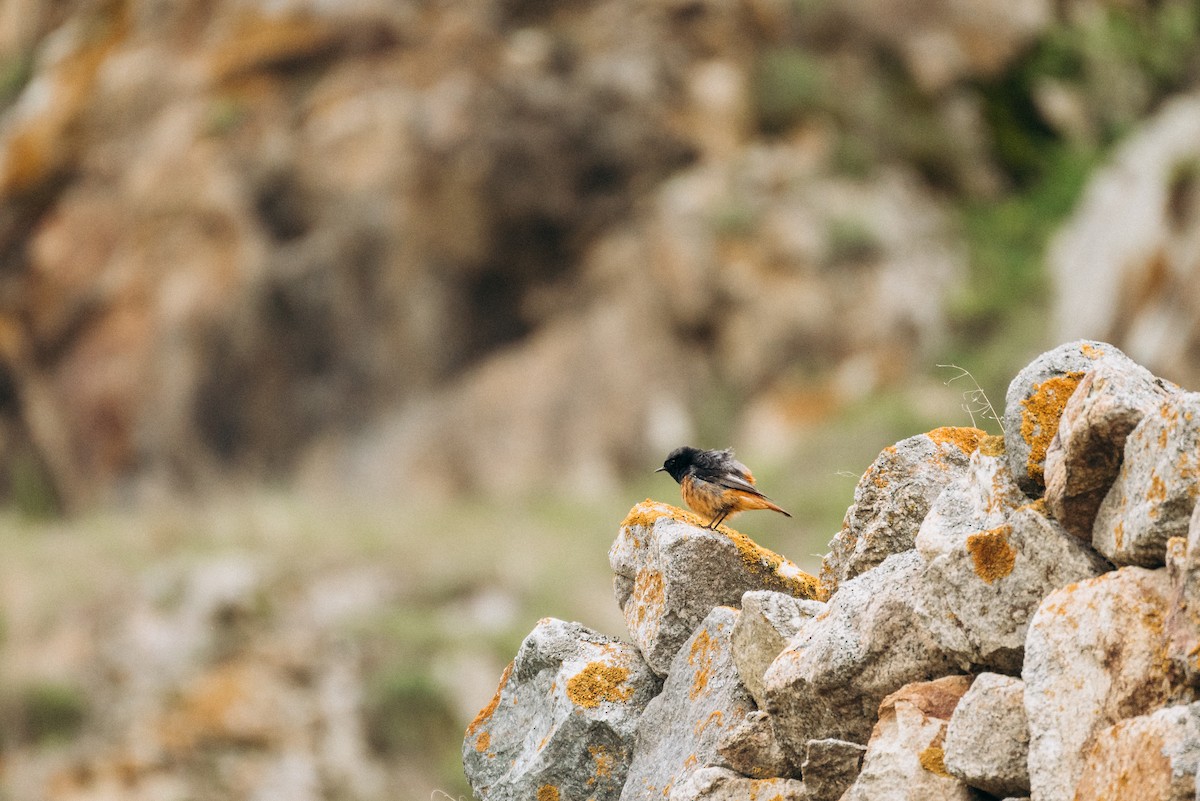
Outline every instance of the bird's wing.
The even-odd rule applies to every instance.
[[[762,496],[762,494],[754,485],[752,476],[748,476],[748,471],[744,474],[738,472],[734,470],[729,470],[722,473],[713,479],[714,483],[726,488],[746,492],[758,496]]]

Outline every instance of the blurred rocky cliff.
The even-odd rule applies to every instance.
[[[312,486],[339,484],[384,491],[419,478],[423,490],[604,487],[690,435],[725,436],[751,419],[768,435],[927,367],[952,339],[993,337],[1007,325],[1006,303],[1041,302],[1039,250],[1104,147],[1197,79],[1197,9],[1183,3],[885,3],[766,0],[601,0],[560,4],[497,0],[468,2],[7,2],[0,4],[0,430],[8,495],[40,487],[66,507],[208,484],[223,475],[300,476]],[[1194,273],[1195,206],[1180,199],[1170,220],[1177,246],[1138,251],[1178,284]],[[1178,169],[1171,198],[1191,196]],[[1093,223],[1122,235],[1105,215]]]

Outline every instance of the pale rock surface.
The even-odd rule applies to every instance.
[[[830,551],[823,559],[821,574],[822,596],[827,598],[835,592],[839,584],[879,564],[888,556],[911,549],[917,532],[930,506],[946,486],[966,470],[970,456],[987,436],[984,431],[972,428],[940,428],[902,440],[885,449],[866,470],[855,488],[854,501],[847,511],[840,531],[829,544]]]
[[[1092,537],[1094,547],[1115,563],[1157,567],[1165,563],[1166,541],[1173,536],[1186,536],[1189,519],[1200,495],[1200,393],[1180,392],[1146,415],[1126,440],[1124,461],[1111,489],[1098,509]]]
[[[1200,704],[1164,708],[1150,714],[1123,720],[1097,733],[1087,756],[1073,801],[1125,801],[1133,796],[1158,801],[1194,801],[1200,763]]]
[[[463,745],[464,769],[476,796],[487,801],[501,801],[536,798],[553,788],[554,797],[618,799],[628,770],[638,719],[660,684],[635,647],[578,625],[546,617],[528,634],[511,666],[505,671],[495,696],[468,727]]]
[[[1072,801],[1076,784],[1082,774],[1087,751],[1097,732],[1123,719],[1146,714],[1182,695],[1167,655],[1163,626],[1168,610],[1170,587],[1166,571],[1127,567],[1055,591],[1046,598],[1030,622],[1022,677],[1025,683],[1025,707],[1030,730],[1029,767],[1032,795],[1040,801]]]
[[[1187,541],[1175,537],[1168,541],[1168,571],[1172,586],[1170,609],[1167,619],[1168,647],[1172,661],[1187,683],[1194,687],[1200,687],[1200,503],[1190,518]]]
[[[970,688],[961,699],[949,721],[944,743],[944,760],[947,771],[968,784],[998,797],[1013,796],[1029,793],[1028,754],[1029,733],[1024,704],[1024,684],[1020,679],[995,673],[982,673],[975,678]]]
[[[731,655],[730,636],[739,612],[729,607],[716,607],[706,617],[676,655],[660,694],[648,704],[638,724],[632,762],[620,798],[629,801],[669,796],[673,788],[685,781],[690,773],[707,765],[726,766],[716,747],[724,735],[739,725],[754,708],[754,702],[740,682]]]
[[[715,766],[707,766],[691,772],[682,782],[671,788],[669,801],[746,801],[750,799],[769,799],[773,801],[810,801],[804,784],[801,780],[781,778],[761,779],[749,778],[726,768]]]
[[[833,739],[809,740],[806,745],[804,761],[801,766],[803,778],[812,801],[837,801],[854,782],[860,772],[866,746],[848,741]]]
[[[1053,319],[1059,340],[1091,335],[1118,340],[1127,354],[1159,375],[1165,375],[1187,387],[1200,387],[1200,367],[1194,357],[1200,334],[1194,323],[1200,315],[1200,266],[1195,257],[1200,228],[1200,210],[1194,166],[1200,155],[1200,95],[1187,91],[1167,99],[1151,118],[1139,124],[1118,146],[1106,165],[1094,171],[1073,213],[1047,248],[1047,268],[1054,285]]]
[[[1056,435],[1049,445],[1045,462],[1046,502],[1054,517],[1069,532],[1087,542],[1091,541],[1093,524],[1100,505],[1118,474],[1123,460],[1126,438],[1148,413],[1158,408],[1177,387],[1155,377],[1140,365],[1118,361],[1101,361],[1081,381],[1064,408]]]
[[[1044,505],[1030,502],[1013,481],[1002,455],[994,456],[978,451],[971,458],[971,467],[936,500],[916,537],[917,550],[926,561],[924,581],[929,590],[914,599],[923,628],[963,669],[980,667],[1012,673],[1021,670],[1028,620],[1048,592],[1075,581],[1098,575],[1112,567],[1084,543],[1068,534],[1045,513]]]
[[[614,573],[614,590],[632,639],[653,669],[662,676],[667,672],[677,651],[715,606],[738,606],[745,591],[765,589],[810,598],[816,595],[816,580],[796,567],[792,562],[760,546],[741,533],[722,525],[715,531],[706,528],[696,515],[663,503],[645,500],[631,510],[610,550],[609,561]]]
[[[857,779],[842,797],[842,801],[963,801],[979,797],[967,785],[947,772],[944,762],[943,744],[947,725],[957,703],[970,685],[970,677],[948,676],[934,681],[910,684],[884,699]]]
[[[1115,360],[1122,364],[1133,364],[1120,350],[1106,343],[1089,340],[1080,340],[1061,345],[1040,355],[1018,373],[1010,383],[1006,395],[1003,417],[1006,449],[1010,471],[1023,491],[1035,497],[1042,493],[1044,486],[1044,463],[1051,442],[1057,433],[1061,416],[1068,401],[1084,375],[1103,361]]]
[[[754,779],[761,779],[791,776],[794,771],[791,763],[777,741],[770,718],[764,710],[752,711],[738,724],[724,733],[717,744],[717,750],[729,766],[739,773]]]
[[[799,599],[787,594],[765,590],[746,592],[742,597],[742,610],[732,634],[733,657],[741,680],[759,707],[766,708],[765,686],[763,676],[774,660],[797,634],[805,623],[823,611],[824,604],[817,601]]]
[[[919,596],[930,591],[923,580],[924,562],[918,553],[910,551],[887,558],[881,565],[842,584],[821,614],[809,622],[789,648],[779,655],[765,675],[768,711],[772,714],[780,741],[794,761],[802,761],[809,740],[834,738],[866,743],[884,697],[910,682],[926,680],[954,672],[956,664],[945,655],[921,625],[915,607]]]

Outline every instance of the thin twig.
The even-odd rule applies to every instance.
[[[937,364],[936,367],[959,370],[958,374],[943,383],[948,386],[953,382],[963,378],[969,378],[974,387],[963,392],[962,396],[963,400],[962,409],[967,413],[971,420],[972,426],[976,427],[976,413],[983,420],[993,420],[998,423],[1002,434],[1006,434],[1002,418],[996,411],[983,389],[970,371],[955,364]]]

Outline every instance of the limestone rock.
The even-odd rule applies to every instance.
[[[779,655],[765,675],[768,710],[775,720],[777,736],[794,761],[802,761],[809,740],[835,738],[865,743],[876,719],[880,700],[904,685],[953,672],[955,667],[921,626],[914,606],[919,595],[929,591],[922,578],[925,563],[915,550],[889,557],[881,565],[844,583],[819,616],[810,621],[789,648]]]
[[[1071,536],[1045,514],[1044,504],[1027,502],[1008,472],[1003,457],[975,452],[968,472],[949,486],[932,507],[916,539],[917,550],[926,561],[925,580],[928,591],[914,599],[923,626],[942,649],[963,667],[982,667],[1005,672],[1020,671],[1028,620],[1048,593],[1071,582],[1098,575],[1112,567],[1083,542]]]
[[[847,510],[841,530],[829,544],[830,552],[824,557],[820,576],[823,598],[829,598],[840,583],[877,565],[890,555],[911,549],[917,532],[930,506],[949,482],[965,470],[970,456],[987,436],[984,431],[972,428],[939,428],[932,431],[905,439],[885,449],[864,473],[855,489],[853,505]]]
[[[1025,683],[1025,706],[1030,729],[1029,768],[1032,795],[1040,801],[1070,801],[1083,770],[1087,750],[1097,732],[1123,719],[1144,714],[1173,700],[1179,692],[1165,648],[1163,623],[1168,611],[1170,588],[1166,571],[1127,567],[1055,591],[1046,598],[1030,622],[1022,677]]]
[[[463,745],[464,769],[474,791],[482,799],[527,799],[540,797],[553,787],[553,797],[618,799],[630,761],[637,721],[660,684],[635,647],[575,624],[549,618],[541,620],[522,644],[512,664],[503,675],[495,696],[468,727]]]
[[[614,590],[632,638],[656,673],[665,674],[680,646],[714,607],[721,605],[738,606],[745,591],[764,589],[778,591],[802,598],[815,597],[816,579],[800,570],[792,562],[760,546],[741,533],[721,525],[715,532],[702,527],[706,524],[695,515],[672,506],[647,500],[635,506],[623,523],[608,556],[614,573]]]
[[[1049,445],[1045,460],[1046,502],[1054,517],[1073,535],[1090,542],[1093,522],[1100,505],[1120,470],[1126,438],[1147,413],[1158,408],[1176,388],[1151,374],[1148,370],[1131,362],[1101,361],[1085,375],[1063,409],[1056,435]]]
[[[754,779],[743,776],[729,769],[716,766],[707,766],[694,771],[670,790],[669,801],[745,801],[749,799],[770,799],[774,801],[810,801],[803,781],[783,778]]]
[[[947,772],[944,762],[943,744],[947,725],[957,703],[970,686],[970,678],[963,676],[949,676],[933,681],[908,685],[884,699],[879,711],[879,719],[873,730],[858,778],[842,797],[842,801],[933,801],[971,799],[976,796],[967,785]]]
[[[738,679],[731,653],[730,636],[739,612],[729,607],[715,607],[676,654],[660,694],[648,704],[638,725],[633,757],[621,796],[622,801],[635,801],[666,796],[694,770],[712,764],[724,766],[716,746],[723,736],[738,725],[755,706]]]
[[[1093,530],[1093,545],[1115,563],[1155,567],[1164,565],[1166,541],[1173,536],[1186,536],[1188,522],[1200,492],[1200,393],[1176,393],[1144,418],[1126,439],[1124,461],[1110,491],[1099,508]]]
[[[1022,795],[1029,793],[1028,754],[1029,733],[1024,704],[1024,684],[1020,679],[993,673],[984,673],[977,676],[969,689],[959,702],[949,722],[944,743],[944,760],[947,771],[968,784],[998,797]]]
[[[1136,790],[1136,797],[1161,801],[1194,801],[1200,763],[1200,704],[1167,707],[1147,715],[1126,719],[1098,732],[1088,753],[1073,801],[1125,801]]]
[[[1168,541],[1168,570],[1172,585],[1170,609],[1167,620],[1168,647],[1170,656],[1177,669],[1191,686],[1200,688],[1200,503],[1190,518],[1187,541],[1175,537]]]
[[[758,779],[792,776],[793,768],[787,756],[779,745],[769,716],[765,711],[757,710],[750,713],[737,725],[723,734],[717,745],[717,750],[731,768],[748,777]]]
[[[1087,340],[1080,340],[1061,345],[1042,354],[1021,370],[1008,387],[1003,418],[1009,469],[1023,491],[1035,497],[1041,494],[1044,486],[1044,462],[1051,442],[1057,433],[1061,416],[1067,402],[1084,376],[1102,361],[1115,360],[1124,364],[1133,364],[1120,350],[1106,343]]]
[[[833,739],[810,740],[806,746],[805,757],[802,767],[802,775],[810,797],[812,801],[837,801],[854,782],[860,772],[866,746],[848,741]]]
[[[765,686],[763,676],[770,665],[799,631],[805,622],[819,614],[825,608],[822,602],[798,599],[784,593],[768,591],[749,591],[742,596],[742,610],[732,634],[733,657],[742,682],[760,707],[766,707]]]

